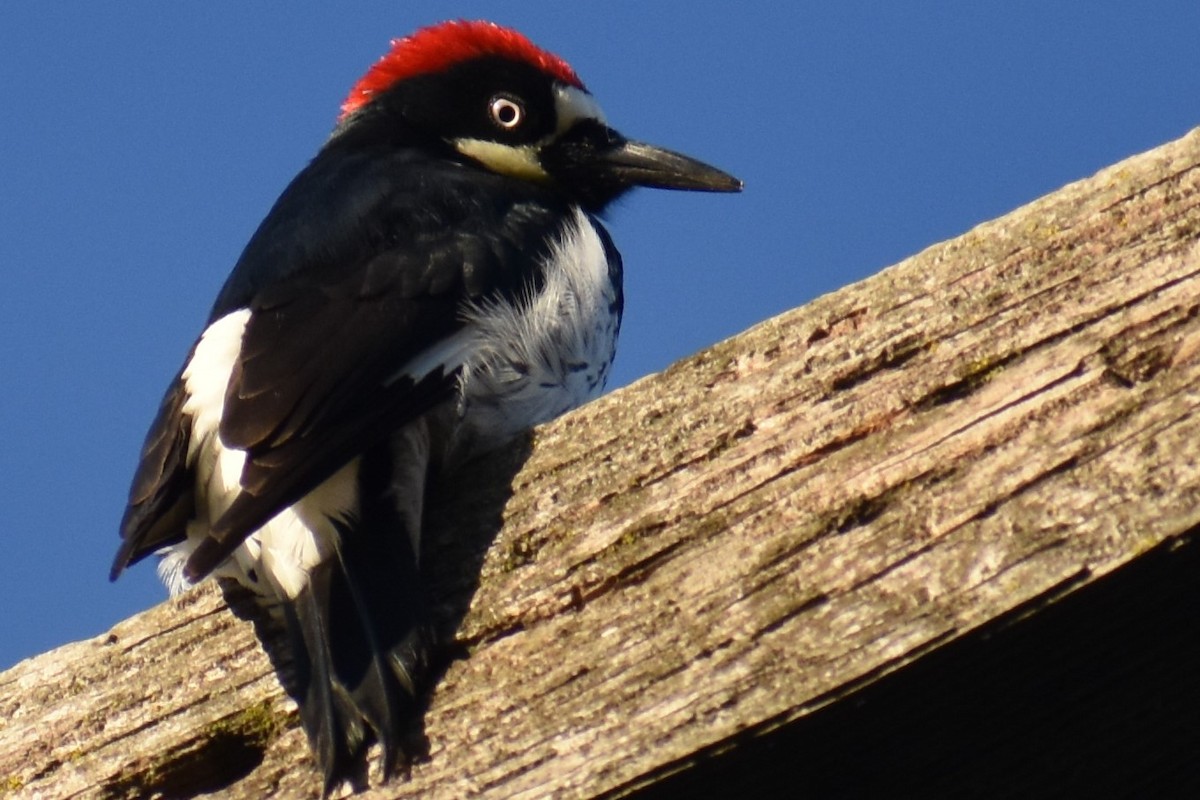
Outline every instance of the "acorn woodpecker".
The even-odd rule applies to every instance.
[[[403,734],[414,717],[431,643],[420,588],[422,505],[428,480],[447,465],[491,448],[598,395],[606,382],[620,325],[623,299],[621,258],[596,215],[634,186],[733,193],[742,183],[730,175],[677,153],[627,139],[607,125],[598,104],[569,65],[514,31],[486,22],[452,21],[401,38],[352,88],[329,140],[283,192],[244,249],[150,427],[134,478],[111,576],[152,553],[160,556],[159,572],[174,594],[211,575],[239,581],[280,611],[290,634],[301,716],[329,790],[362,768],[371,742],[380,743],[387,776],[408,758]]]

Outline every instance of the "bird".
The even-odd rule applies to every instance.
[[[422,516],[427,487],[451,466],[497,447],[602,393],[612,363],[623,312],[622,259],[600,215],[633,187],[740,192],[741,180],[691,157],[625,137],[609,125],[596,100],[569,64],[512,29],[487,21],[451,20],[399,37],[350,89],[330,136],[281,194],[245,246],[150,425],[131,484],[110,578],[152,554],[172,594],[212,576],[235,581],[276,611],[287,629],[301,718],[327,792],[363,771],[370,747],[378,743],[385,781],[407,766],[413,755],[404,734],[418,710],[433,643],[421,582]]]

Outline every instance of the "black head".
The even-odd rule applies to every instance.
[[[545,184],[592,211],[597,211],[634,186],[709,191],[740,191],[742,183],[724,172],[677,153],[627,139],[608,126],[598,104],[566,62],[536,47],[520,34],[490,23],[457,21],[430,27],[393,43],[392,50],[357,83],[346,101],[335,137],[382,139],[410,145],[417,144],[509,177]]]

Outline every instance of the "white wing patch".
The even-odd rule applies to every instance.
[[[163,551],[158,572],[173,595],[190,587],[182,572],[188,557],[242,490],[240,479],[247,455],[241,450],[224,446],[218,431],[224,410],[225,396],[251,313],[243,308],[214,321],[203,333],[182,375],[187,398],[181,410],[191,418],[191,433],[186,460],[196,473],[196,518],[188,523],[186,541]],[[310,569],[332,554],[336,533],[334,521],[344,521],[358,512],[357,487],[358,459],[353,460],[295,504],[283,510],[245,540],[213,574],[233,578],[260,592],[262,580],[287,597],[295,597],[306,585]]]
[[[205,524],[221,516],[240,490],[240,476],[246,459],[243,451],[224,447],[218,435],[219,425],[224,412],[225,396],[251,314],[249,308],[230,313],[212,323],[203,333],[192,357],[182,373],[187,399],[181,410],[191,417],[192,431],[186,461],[196,470],[198,495],[206,501],[199,511],[205,516]]]

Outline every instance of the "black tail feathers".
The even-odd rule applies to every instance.
[[[311,574],[309,584],[295,599],[285,604],[285,616],[292,643],[294,690],[303,723],[324,777],[326,794],[345,780],[365,786],[367,750],[373,741],[382,745],[384,777],[391,777],[419,755],[424,745],[421,725],[431,642],[416,561],[405,535],[372,535],[361,528],[345,532],[336,555],[320,564]]]

